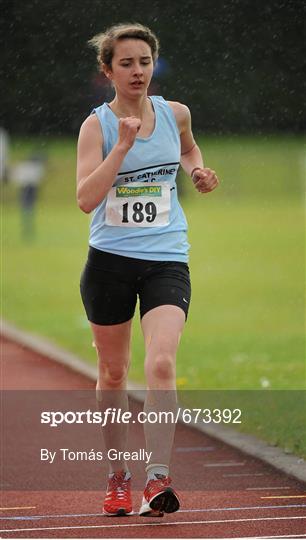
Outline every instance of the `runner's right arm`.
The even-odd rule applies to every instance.
[[[89,213],[97,207],[105,197],[113,184],[126,154],[133,145],[141,122],[138,118],[132,117],[123,118],[119,120],[119,131],[118,140],[104,161],[102,152],[103,142],[103,137],[100,125],[96,115],[90,115],[81,126],[78,143],[77,168],[77,199],[80,209],[86,213]]]

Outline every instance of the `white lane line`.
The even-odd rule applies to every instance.
[[[300,498],[306,498],[306,495],[282,495],[278,496],[262,496],[259,498],[264,499],[283,499]]]
[[[87,518],[94,517],[104,517],[106,516],[102,513],[94,513],[90,514],[64,514],[44,515],[22,516],[16,516],[12,517],[10,516],[4,517],[0,517],[0,521],[19,521],[28,520],[53,519],[72,518],[89,517]]]
[[[206,508],[202,509],[193,509],[179,510],[178,513],[187,513],[210,512],[233,511],[266,510],[284,509],[299,508],[306,508],[306,504],[291,504],[287,505],[268,505],[237,507]],[[3,520],[9,521],[12,520],[25,520],[46,519],[62,518],[97,517],[105,517],[105,515],[101,513],[88,513],[86,514],[61,514],[49,515],[51,514],[44,515],[22,516],[4,516],[0,517],[0,521]],[[137,516],[137,513],[133,514]]]
[[[240,477],[259,476],[269,476],[268,474],[262,473],[226,473],[228,474],[224,474],[221,476],[225,478],[228,477]]]
[[[239,540],[243,539],[252,540],[260,540],[265,539],[263,540],[276,539],[281,539],[300,538],[305,538],[306,536],[306,534],[292,534],[294,535],[288,534],[290,535],[284,535],[268,536],[264,536],[258,537],[260,536],[254,537],[237,537],[229,539],[231,540]]]
[[[30,509],[34,509],[37,507],[35,506],[25,506],[21,507],[2,507],[1,506],[0,511],[11,510],[17,510]]]
[[[261,536],[252,537],[248,536],[243,536],[226,538],[226,540],[259,540],[280,539],[301,538],[306,538],[306,534],[289,534],[287,535],[283,535],[265,536],[267,535]]]
[[[261,538],[267,538],[265,539],[274,538],[306,538],[306,534],[280,534],[282,535],[274,536],[246,536],[243,538],[248,538],[248,540],[258,540]],[[238,538],[233,538],[230,540],[241,540]]]
[[[212,520],[190,521],[184,521],[151,523],[125,524],[101,525],[64,526],[50,527],[38,527],[30,528],[8,529],[0,530],[0,533],[23,532],[29,531],[62,530],[87,529],[98,529],[121,528],[134,528],[141,527],[156,526],[191,525],[216,524],[223,523],[253,522],[258,521],[276,521],[285,520],[289,521],[294,520],[306,519],[306,516],[282,516],[280,517],[270,517],[248,518],[221,520]]]
[[[231,540],[268,540],[271,538],[305,538],[306,536],[306,534],[283,534],[280,536],[281,535],[273,536],[241,536],[234,538],[229,539]]]
[[[279,490],[288,489],[292,489],[291,486],[281,486],[277,487],[273,486],[274,487],[270,486],[271,487],[249,487],[245,489],[249,491],[254,490]]]
[[[205,467],[225,467],[240,466],[244,466],[245,464],[245,462],[237,462],[231,461],[228,461],[224,462],[209,463],[202,465]]]

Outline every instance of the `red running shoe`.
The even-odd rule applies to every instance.
[[[164,512],[169,513],[176,512],[179,508],[180,504],[178,496],[174,489],[169,486],[172,478],[156,474],[156,480],[150,479],[145,488],[141,507],[139,513],[140,516],[157,517],[163,517]]]
[[[131,475],[123,470],[113,473],[113,476],[109,479],[105,498],[103,508],[103,514],[110,516],[124,516],[133,514],[132,508],[131,489]]]

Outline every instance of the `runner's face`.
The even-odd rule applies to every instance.
[[[145,42],[139,39],[125,39],[117,42],[114,49],[114,53],[112,61],[112,70],[107,73],[108,77],[113,81],[116,91],[128,96],[140,96],[146,93],[152,77],[153,71],[153,60],[150,46]]]

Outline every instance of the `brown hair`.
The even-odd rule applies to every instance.
[[[149,28],[138,23],[119,23],[121,24],[114,25],[110,27],[104,32],[96,35],[87,42],[97,50],[97,58],[100,68],[102,68],[102,63],[111,68],[115,45],[117,40],[121,40],[129,38],[134,39],[139,39],[145,41],[150,47],[154,64],[158,58],[159,42],[156,36]]]

